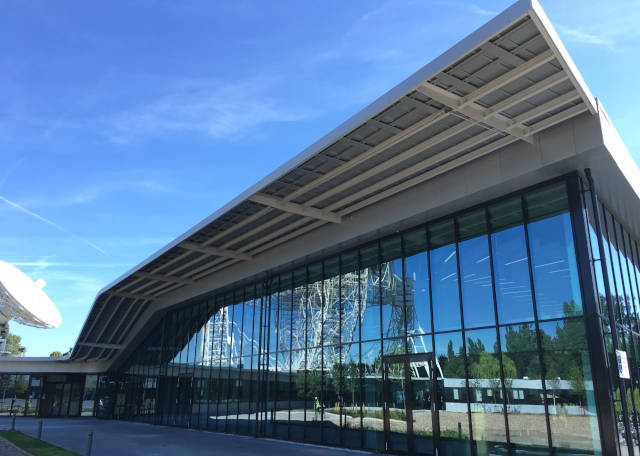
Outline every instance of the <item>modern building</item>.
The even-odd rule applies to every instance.
[[[520,0],[209,217],[99,292],[68,361],[1,360],[0,371],[29,376],[30,412],[46,416],[94,414],[98,417],[318,443],[385,452],[433,455],[639,454],[640,408],[640,173],[598,100],[593,97],[536,0]]]

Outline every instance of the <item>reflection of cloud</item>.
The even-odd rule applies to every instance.
[[[46,224],[78,240],[104,255],[108,255],[107,252],[102,249],[90,241],[81,237],[77,235],[57,224],[43,217],[38,214],[27,209],[23,206],[8,199],[0,195],[0,201],[4,202],[11,207],[21,212]]]
[[[136,107],[119,113],[112,120],[112,126],[107,136],[115,143],[127,143],[139,137],[152,136],[160,136],[170,133],[202,133],[214,139],[237,140],[249,130],[262,124],[273,122],[292,122],[312,117],[315,113],[306,106],[287,107],[278,102],[276,98],[269,95],[273,81],[257,78],[244,81],[229,83],[211,80],[183,80],[168,86],[161,95]]]

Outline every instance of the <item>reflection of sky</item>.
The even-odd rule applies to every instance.
[[[431,252],[432,284],[432,293],[434,320],[435,331],[458,329],[460,324],[459,295],[456,250],[455,244],[437,248]]]
[[[458,252],[454,243],[430,251],[432,290],[436,331],[460,329],[458,283],[458,261],[460,270],[465,322],[466,328],[494,325],[491,267],[488,237],[484,235],[458,243]],[[528,226],[537,304],[541,318],[563,317],[563,303],[574,301],[580,304],[576,262],[569,214],[564,214],[534,222]],[[517,226],[491,235],[491,241],[500,323],[513,323],[533,320],[533,312],[524,226]],[[254,302],[245,303],[244,313],[241,305],[219,312],[209,325],[208,343],[217,342],[208,354],[218,358],[221,348],[225,354],[233,350],[234,355],[239,355],[241,339],[244,354],[250,354],[252,343],[257,354],[257,337],[252,337],[253,326],[257,330],[258,324],[253,322]],[[430,332],[431,326],[428,302],[429,280],[427,256],[424,251],[406,259],[406,276],[407,292],[413,292],[406,301],[415,305],[415,312],[406,314],[411,317],[409,335]],[[362,329],[363,339],[375,340],[380,338],[379,311],[379,278],[374,269],[362,271],[361,291],[364,298],[362,305],[366,309]],[[383,329],[387,336],[398,335],[390,325],[392,318],[402,302],[402,262],[394,259],[387,270],[383,265]],[[313,322],[299,304],[305,301],[305,295],[296,292],[293,309],[289,306],[291,295],[284,292],[280,298],[282,308],[279,317],[273,306],[272,321],[272,342],[278,339],[279,333],[286,339],[279,349],[289,349],[291,309],[293,311],[294,331],[303,331],[305,318]],[[380,346],[378,342],[363,344],[363,362],[373,364],[379,355]],[[179,359],[193,361],[196,335],[175,357],[176,363]],[[458,335],[437,337],[436,349],[439,354],[446,354],[448,341],[453,337],[457,351]],[[495,336],[473,335],[470,330],[469,337],[480,337],[488,350],[492,350]],[[419,352],[430,350],[431,341],[428,337],[426,344],[410,344],[410,351]],[[347,293],[340,294],[336,292],[331,302],[345,302]],[[623,284],[617,262],[612,269],[612,273]],[[337,321],[339,316],[337,310],[328,314]],[[274,326],[278,318],[282,318],[280,331]],[[256,318],[259,318],[259,305],[255,305]],[[200,345],[203,337],[201,332],[196,343]],[[319,297],[312,308],[318,310]],[[220,333],[224,327],[225,334],[221,340]],[[277,294],[271,304],[278,303]],[[240,330],[243,320],[246,330]],[[350,290],[357,291],[352,284]],[[217,337],[212,337],[215,329]]]
[[[529,225],[529,231],[536,298],[540,318],[553,318],[565,316],[562,305],[575,301],[579,306],[581,302],[576,262],[569,215],[567,213],[535,222]]]
[[[487,236],[482,236],[459,243],[460,259],[460,268],[462,276],[462,292],[465,324],[466,328],[495,324],[493,304],[493,292],[492,288]]]
[[[533,319],[533,311],[530,286],[528,263],[526,253],[526,246],[523,226],[518,226],[492,234],[492,241],[495,279],[499,318],[500,323],[511,323],[521,321],[528,321]]]

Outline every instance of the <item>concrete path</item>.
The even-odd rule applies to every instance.
[[[94,436],[92,456],[169,456],[182,455],[196,456],[203,455],[212,456],[223,455],[246,456],[321,456],[353,456],[359,454],[367,455],[372,453],[267,439],[258,439],[249,437],[130,422],[107,420],[98,420],[94,418],[68,418],[66,419],[45,419],[43,426],[43,439],[58,446],[84,454],[88,432],[93,431]],[[37,434],[38,418],[18,417],[16,421],[16,429],[34,436]],[[10,418],[0,416],[0,429],[10,429]]]
[[[28,454],[20,450],[15,447],[6,440],[0,436],[0,455],[5,456],[24,456]]]

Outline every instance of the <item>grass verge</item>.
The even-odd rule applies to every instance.
[[[35,438],[18,431],[12,431],[0,431],[0,437],[4,438],[25,451],[35,456],[80,456],[79,453],[67,450],[61,448],[41,440]]]

